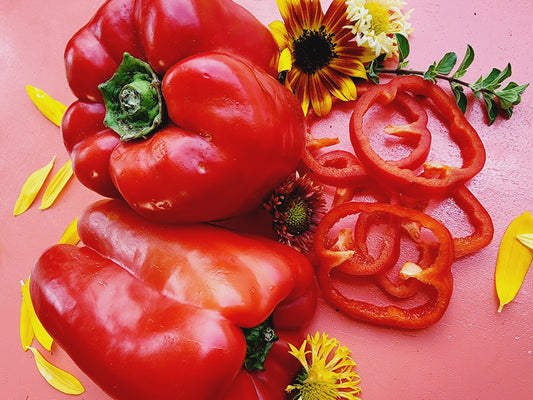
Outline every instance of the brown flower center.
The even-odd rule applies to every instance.
[[[317,71],[329,65],[331,61],[339,56],[335,51],[336,43],[333,42],[334,33],[328,33],[323,25],[317,30],[312,30],[304,29],[302,35],[293,39],[294,51],[294,64],[301,69],[304,73],[313,74]]]

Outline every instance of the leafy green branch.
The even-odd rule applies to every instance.
[[[519,85],[511,80],[502,88],[504,81],[510,77],[512,72],[510,63],[502,70],[494,68],[485,76],[481,76],[475,83],[466,82],[460,79],[465,75],[475,56],[472,46],[468,45],[464,57],[453,74],[451,74],[457,64],[458,58],[455,52],[447,52],[438,62],[434,62],[424,71],[419,70],[407,69],[409,63],[407,59],[410,49],[409,43],[406,37],[400,34],[396,34],[399,53],[397,69],[386,69],[383,63],[385,55],[380,56],[370,63],[367,69],[368,78],[379,84],[379,74],[419,75],[434,83],[439,79],[448,81],[458,106],[464,114],[467,104],[467,98],[464,91],[465,87],[470,89],[477,99],[483,99],[490,125],[494,122],[500,109],[504,111],[508,117],[512,116],[514,106],[521,102],[521,96],[529,84]]]

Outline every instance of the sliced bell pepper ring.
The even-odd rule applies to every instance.
[[[464,236],[457,236],[453,234],[455,254],[456,259],[476,252],[484,248],[491,243],[494,233],[494,227],[490,215],[474,194],[464,185],[456,186],[450,193],[448,197],[452,199],[457,206],[464,212],[469,222],[473,229],[472,233]],[[415,240],[419,234],[419,227],[411,225],[407,228],[410,234]],[[418,202],[418,209],[424,211],[429,205],[429,203]],[[403,196],[401,202],[406,202]]]
[[[410,122],[402,126],[388,125],[384,128],[384,132],[388,134],[400,137],[407,143],[415,146],[413,150],[406,156],[400,159],[388,161],[400,168],[415,169],[423,164],[429,154],[431,143],[431,134],[427,127],[428,119],[427,113],[420,103],[411,96],[405,93],[397,93],[395,100],[405,113],[407,118]]]
[[[368,173],[385,185],[398,192],[419,198],[429,198],[444,197],[450,190],[473,177],[483,168],[486,156],[483,144],[477,133],[457,106],[454,101],[441,87],[417,76],[411,75],[396,77],[387,83],[369,88],[356,103],[350,122],[350,138],[356,154]],[[399,95],[404,92],[427,97],[448,127],[450,138],[459,146],[463,162],[461,167],[448,167],[443,175],[426,177],[409,168],[403,168],[393,162],[384,160],[371,146],[369,137],[364,133],[363,122],[364,116],[374,103],[389,104]]]
[[[313,140],[309,134],[306,146],[302,159],[312,176],[320,182],[326,184],[338,187],[349,188],[365,185],[371,180],[358,159],[354,154],[344,150],[334,150],[320,154],[316,154],[321,148],[339,143],[331,139],[322,144],[320,139]],[[403,138],[407,142],[413,143],[416,147],[407,156],[394,162],[402,168],[417,168],[424,162],[429,153],[431,141],[431,135],[427,127],[428,118],[424,109],[417,101],[407,94],[401,94],[397,96],[397,101],[406,113],[406,118],[412,122],[402,126],[389,125],[385,127],[385,133]]]
[[[318,226],[315,235],[315,248],[320,261],[317,273],[318,281],[325,299],[332,305],[354,318],[382,325],[411,329],[417,329],[429,326],[437,322],[443,315],[447,308],[451,298],[453,282],[451,271],[451,265],[454,260],[453,240],[447,228],[436,220],[421,212],[411,209],[396,205],[376,203],[351,202],[342,204],[329,211],[324,217]],[[400,219],[408,219],[418,223],[430,232],[437,247],[436,256],[428,266],[420,266],[412,262],[406,262],[400,273],[405,279],[412,278],[419,280],[425,286],[432,287],[433,291],[425,303],[405,309],[395,304],[383,305],[372,304],[366,301],[352,299],[347,297],[333,285],[331,274],[338,264],[332,263],[329,254],[324,252],[324,243],[328,243],[328,235],[333,226],[344,218],[364,213],[369,215],[375,212],[387,214]]]
[[[375,275],[375,279],[383,291],[394,297],[401,299],[409,298],[414,296],[421,290],[423,283],[416,279],[403,277],[391,268],[388,270],[382,270]],[[421,241],[417,243],[419,253],[419,257],[416,264],[420,266],[429,266],[435,259],[435,255],[439,248],[435,244]]]
[[[487,246],[491,243],[494,233],[494,227],[490,215],[473,193],[463,184],[454,189],[451,195],[454,201],[466,214],[470,223],[475,230],[470,234],[462,237],[454,237],[455,258],[460,258],[478,251]]]
[[[398,219],[393,217],[376,212],[370,214],[360,213],[355,225],[354,230],[341,230],[337,241],[331,246],[326,247],[327,243],[323,242],[317,242],[315,247],[319,254],[321,262],[326,262],[332,264],[340,263],[334,267],[346,273],[354,275],[373,275],[387,268],[396,262],[399,254],[399,228]],[[373,224],[386,224],[385,231],[380,232],[381,245],[377,256],[371,255],[368,249],[366,238],[369,236],[369,231]]]
[[[364,185],[369,181],[368,175],[357,158],[354,154],[344,150],[334,150],[318,155],[317,151],[324,147],[339,143],[334,140],[318,140],[314,139],[308,134],[305,149],[302,155],[302,160],[308,170],[310,175],[319,182],[329,185],[346,188],[351,187],[356,187]]]
[[[300,370],[287,351],[287,342],[296,343],[304,338],[304,328],[313,315],[316,303],[316,291],[312,266],[303,254],[265,238],[238,234],[222,228],[202,224],[170,226],[151,223],[136,214],[121,200],[107,200],[93,204],[78,220],[79,234],[85,246],[55,245],[42,255],[33,269],[30,286],[31,297],[38,316],[45,328],[86,374],[114,398],[127,400],[142,399],[264,399],[268,392],[280,400],[285,397],[284,389]],[[258,344],[271,344],[270,352],[260,352],[259,360],[247,353],[248,332],[257,328]],[[251,372],[242,365],[256,368]]]

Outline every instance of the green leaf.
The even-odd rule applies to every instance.
[[[507,109],[511,107],[520,103],[521,101],[521,95],[525,90],[528,86],[528,84],[523,85],[519,85],[514,82],[509,82],[507,86],[503,89],[495,92],[496,97],[499,99],[501,108],[503,109]]]
[[[409,65],[409,61],[405,60],[407,61],[404,61],[398,64],[398,68],[400,69],[404,69],[405,68]]]
[[[399,56],[399,63],[402,64],[402,63],[408,56],[410,52],[410,46],[407,38],[403,35],[399,33],[395,33],[395,38],[398,46]]]
[[[467,69],[471,64],[473,62],[475,55],[474,51],[471,45],[470,46],[468,43],[466,52],[464,57],[456,72],[451,76],[454,78],[460,78],[464,76],[467,71]]]
[[[385,58],[386,54],[383,54],[378,57],[370,62],[370,63],[366,69],[366,72],[369,79],[373,82],[377,84],[379,84],[379,75],[384,67],[383,62]]]
[[[498,89],[501,85],[504,80],[511,76],[512,73],[510,64],[506,64],[508,65],[501,71],[494,67],[486,77],[480,77],[475,83],[470,85],[470,86],[474,92],[483,90],[490,91],[494,91]]]
[[[460,110],[464,113],[465,113],[467,105],[467,99],[463,89],[462,85],[461,85],[457,83],[453,82],[449,85],[451,85],[452,91],[454,95],[456,103]]]
[[[487,109],[487,114],[489,121],[488,125],[491,125],[495,121],[498,114],[498,111],[497,104],[494,99],[493,94],[485,92],[483,92],[483,99]]]
[[[434,63],[430,65],[426,71],[424,73],[423,78],[430,81],[434,83],[436,83],[436,77],[437,73],[436,68],[436,62],[434,62]]]
[[[455,65],[457,61],[457,57],[456,53],[452,52],[447,52],[441,59],[437,64],[435,69],[437,73],[446,75],[449,74]]]

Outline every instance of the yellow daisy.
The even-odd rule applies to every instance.
[[[412,9],[402,15],[402,8],[406,3],[401,0],[346,0],[348,17],[351,22],[348,26],[352,31],[358,45],[366,47],[373,51],[376,57],[382,54],[386,54],[387,59],[398,52],[397,44],[394,34],[399,33],[406,37],[413,31],[408,20],[412,11]]]
[[[344,346],[340,346],[338,340],[328,337],[327,333],[321,335],[317,332],[314,336],[308,336],[299,349],[291,345],[289,353],[297,358],[302,365],[302,372],[296,380],[295,384],[286,387],[286,392],[299,391],[294,400],[334,400],[338,399],[359,400],[357,396],[361,391],[359,385],[360,379],[355,370],[356,364],[350,356],[350,350]]]
[[[356,100],[357,90],[352,78],[367,78],[364,63],[374,60],[375,55],[354,41],[355,34],[348,28],[347,12],[345,0],[333,0],[326,13],[323,12],[320,0],[276,0],[284,22],[276,21],[270,24],[270,28],[282,52],[280,71],[286,73],[285,84],[301,101],[303,110],[306,115],[310,104],[316,114],[320,116],[327,114],[332,107],[332,95],[344,101]]]

